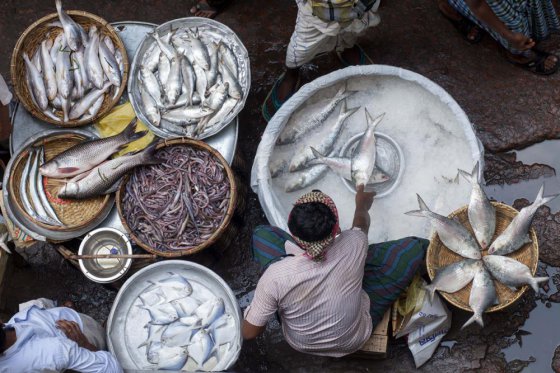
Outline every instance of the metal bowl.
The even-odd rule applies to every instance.
[[[204,287],[214,295],[223,299],[225,304],[225,310],[233,316],[239,329],[239,336],[230,350],[224,357],[218,370],[226,370],[232,367],[238,359],[242,346],[241,325],[242,315],[236,298],[233,292],[224,280],[214,272],[203,266],[192,262],[180,260],[167,260],[153,264],[142,269],[130,277],[120,289],[115,299],[107,321],[107,343],[109,351],[115,355],[124,370],[137,370],[156,369],[147,362],[145,348],[137,347],[147,339],[147,330],[142,327],[148,323],[149,317],[143,309],[137,306],[142,303],[137,299],[139,295],[152,285],[150,282],[155,282],[168,277],[170,272],[182,275],[189,280],[195,292]]]
[[[389,136],[380,132],[375,132],[376,140],[376,167],[383,171],[389,176],[389,180],[381,183],[373,184],[368,184],[376,193],[376,198],[380,198],[388,195],[396,188],[402,177],[405,168],[403,152],[397,142]],[[342,149],[342,153],[345,157],[352,158],[354,152],[363,134],[357,134],[348,140]],[[357,193],[353,181],[342,178],[345,185],[352,193]]]
[[[132,255],[132,247],[129,240],[125,234],[114,228],[99,228],[87,234],[82,241],[79,250],[79,255]],[[102,283],[110,283],[115,281],[124,276],[131,266],[132,262],[131,258],[124,259],[118,258],[100,258],[96,259],[79,259],[80,268],[86,277],[95,282]]]
[[[183,27],[197,27],[203,39],[214,41],[225,40],[226,44],[230,47],[236,56],[240,69],[238,79],[243,91],[243,96],[230,113],[226,116],[221,124],[215,126],[213,130],[205,132],[196,139],[204,139],[217,133],[233,121],[243,108],[246,100],[249,93],[251,76],[249,60],[249,56],[247,50],[239,38],[230,28],[223,24],[214,20],[200,17],[189,17],[169,21],[160,25],[153,30],[162,36],[170,31]],[[185,135],[181,133],[175,133],[153,125],[148,119],[141,104],[141,100],[139,88],[141,84],[139,77],[140,66],[142,62],[142,58],[147,50],[155,41],[150,35],[146,35],[135,53],[131,67],[128,83],[128,91],[129,99],[137,116],[143,122],[158,136],[167,139]]]

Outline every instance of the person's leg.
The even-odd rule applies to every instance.
[[[285,255],[286,255],[285,246],[285,242],[288,241],[295,242],[291,236],[291,235],[279,228],[271,226],[263,226],[265,225],[256,227],[253,233],[252,240],[253,260],[260,264],[264,269],[272,262]]]
[[[381,320],[384,314],[399,297],[402,292],[406,289],[421,266],[424,259],[426,250],[429,244],[428,240],[415,237],[409,237],[398,240],[369,245],[364,272],[364,277],[362,286],[370,298],[370,312],[374,326]]]
[[[344,26],[341,26],[341,30],[337,36],[335,50],[340,61],[344,66],[373,64],[373,62],[369,56],[365,52],[357,43],[358,38],[371,28],[377,26],[380,22],[380,18],[377,13],[378,4],[369,11],[365,13],[361,19],[357,19]]]
[[[468,19],[464,17],[458,12],[449,4],[448,0],[438,0],[438,7],[440,11],[455,27],[463,36],[468,42],[474,44],[480,42],[482,39],[484,32],[481,28],[472,22]]]
[[[191,15],[199,17],[210,18],[214,18],[228,0],[196,0],[196,5],[191,8],[190,11]]]

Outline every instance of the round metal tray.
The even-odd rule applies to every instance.
[[[202,285],[212,292],[215,296],[220,297],[224,300],[226,312],[231,314],[239,327],[239,335],[237,347],[233,345],[220,366],[221,370],[229,369],[236,361],[239,356],[242,344],[241,329],[242,314],[234,294],[225,281],[211,270],[201,265],[187,261],[177,260],[169,260],[156,263],[142,269],[129,278],[121,288],[114,301],[107,323],[107,342],[109,351],[112,352],[125,370],[142,370],[151,365],[146,361],[145,348],[138,349],[138,346],[147,338],[147,331],[142,327],[149,322],[149,317],[145,311],[138,307],[138,297],[145,289],[152,285],[147,281],[156,281],[168,277],[170,272],[183,275],[191,284],[196,292],[198,286]]]
[[[8,188],[3,188],[3,202],[9,218],[13,221],[27,234],[37,240],[42,240],[63,241],[78,237],[83,235],[99,225],[110,213],[114,205],[114,195],[110,196],[110,201],[97,217],[89,224],[78,230],[72,231],[53,231],[40,226],[27,219],[13,206],[13,202],[8,193]],[[27,139],[24,143],[11,158],[8,164],[4,175],[3,184],[7,185],[14,161],[18,159],[23,150],[37,141],[55,134],[69,133],[80,134],[92,139],[98,137],[90,131],[73,129],[71,130],[50,130],[35,134]]]
[[[405,167],[404,158],[402,150],[396,141],[386,134],[379,132],[375,132],[376,140],[376,166],[388,175],[390,179],[381,183],[371,185],[376,193],[376,198],[380,198],[388,195],[396,188],[402,177]],[[349,139],[342,149],[342,153],[346,157],[351,158],[363,134],[357,134]],[[352,181],[341,177],[345,185],[352,193],[356,193],[355,186]]]
[[[250,89],[250,83],[251,76],[248,52],[242,42],[230,28],[223,24],[211,19],[196,17],[189,17],[169,21],[157,27],[155,31],[161,36],[171,31],[183,27],[196,27],[200,30],[200,35],[207,40],[209,39],[214,41],[225,40],[227,44],[233,51],[237,58],[238,63],[240,67],[238,79],[243,91],[243,96],[231,112],[225,118],[221,125],[217,125],[213,130],[206,132],[196,139],[205,139],[219,132],[237,117],[239,113],[243,108]],[[141,63],[142,57],[155,40],[147,34],[142,41],[135,54],[131,66],[128,84],[129,99],[138,117],[158,136],[164,138],[171,138],[183,135],[174,133],[152,125],[145,115],[142,108],[139,90],[138,88],[141,83],[139,77],[139,66]]]

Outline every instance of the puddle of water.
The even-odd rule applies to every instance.
[[[528,319],[520,329],[532,333],[528,335],[521,335],[522,347],[517,343],[503,350],[505,357],[508,362],[516,359],[529,360],[531,356],[537,360],[521,371],[524,373],[537,373],[552,372],[551,363],[555,349],[560,343],[560,323],[558,323],[558,316],[560,312],[560,304],[552,303],[551,308],[547,308],[545,304],[538,300],[537,306],[530,314]],[[533,202],[543,182],[545,186],[545,195],[560,193],[560,157],[556,156],[560,145],[560,140],[547,140],[516,152],[517,160],[529,165],[536,163],[544,164],[553,167],[557,172],[556,176],[525,181],[509,185],[493,185],[484,187],[488,197],[512,205],[516,199],[524,198]],[[560,197],[547,204],[553,213],[560,210]],[[560,268],[547,267],[547,271],[551,277],[555,274],[560,272]],[[551,293],[555,287],[550,281]]]

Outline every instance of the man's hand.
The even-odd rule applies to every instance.
[[[367,235],[369,230],[370,220],[369,211],[373,203],[373,199],[375,195],[375,192],[364,192],[364,186],[360,184],[357,189],[355,200],[356,204],[355,212],[353,222],[353,226],[360,229]]]
[[[361,186],[358,186],[355,198],[356,208],[361,207],[359,208],[364,208],[365,210],[369,210],[373,204],[373,200],[376,194],[374,191],[370,192],[365,192],[364,185],[359,185]]]
[[[58,320],[56,323],[57,328],[63,331],[67,338],[77,343],[79,347],[85,348],[93,351],[97,351],[97,348],[88,341],[86,337],[82,332],[79,326],[76,322],[65,320]]]

